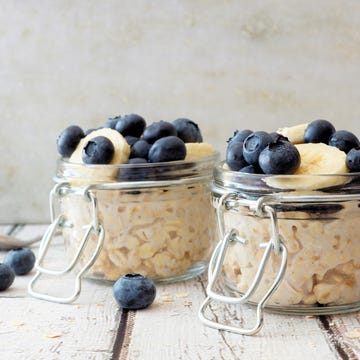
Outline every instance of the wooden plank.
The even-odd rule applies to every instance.
[[[297,359],[312,358],[328,360],[337,358],[337,356],[328,345],[322,331],[319,327],[315,318],[280,315],[267,313],[265,326],[259,335],[253,336],[242,336],[205,327],[197,318],[197,311],[205,295],[204,288],[204,281],[193,280],[185,283],[178,283],[159,286],[156,301],[150,308],[137,312],[129,346],[128,359],[222,359]],[[225,306],[217,305],[216,311],[218,318],[226,322],[244,318],[246,321],[250,320],[252,311],[234,306]]]
[[[331,316],[323,316],[318,318],[319,326],[323,329],[327,336],[328,343],[334,352],[338,353],[341,359],[348,359],[355,360],[360,358],[360,312],[356,313],[352,313],[343,315]]]
[[[122,313],[118,308],[113,298],[111,285],[98,282],[84,281],[81,296],[74,304],[67,305],[48,302],[32,298],[27,294],[27,285],[30,279],[34,275],[34,271],[29,275],[16,278],[12,287],[7,291],[0,293],[0,306],[2,310],[0,320],[0,359],[111,359],[115,348],[114,358],[125,360],[147,359],[202,359],[250,360],[267,359],[295,359],[313,358],[323,360],[360,358],[359,314],[350,314],[341,316],[311,317],[300,317],[266,313],[264,327],[258,335],[251,337],[222,332],[204,326],[197,317],[198,309],[205,296],[206,277],[199,277],[190,281],[164,285],[157,285],[157,296],[153,305],[147,309],[135,312]],[[241,321],[250,322],[254,314],[252,309],[230,305],[214,304],[213,309],[219,320],[226,322]],[[59,268],[64,265],[62,239],[56,239],[48,255],[48,264],[52,267]],[[71,290],[71,279],[43,278],[41,285],[58,293],[64,293]],[[25,239],[45,232],[46,226],[26,226],[15,235]],[[2,226],[0,231],[7,231],[12,227]],[[37,253],[38,244],[32,247]],[[6,252],[0,252],[0,260]]]
[[[118,325],[120,312],[113,298],[111,286],[107,284],[84,281],[82,292],[78,300],[73,304],[61,304],[44,301],[30,297],[27,292],[27,285],[34,272],[33,270],[29,275],[16,277],[15,282],[9,290],[0,293],[0,305],[2,310],[0,320],[0,359],[110,359],[112,354],[112,348]],[[59,267],[64,264],[61,254],[61,240],[55,243],[53,250],[49,254],[49,262],[55,267]],[[57,288],[58,292],[68,291],[72,283],[51,278],[43,280],[48,288]],[[44,227],[24,228],[17,236],[33,236],[44,231]],[[6,253],[0,252],[0,260]],[[34,251],[37,252],[38,246],[34,246]]]
[[[0,225],[0,233],[4,234],[8,234],[15,226],[16,225],[9,225],[4,224]]]

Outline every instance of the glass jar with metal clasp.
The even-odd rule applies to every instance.
[[[107,165],[95,165],[75,164],[61,158],[58,162],[54,187],[50,195],[51,224],[42,239],[36,264],[36,273],[29,285],[29,294],[45,300],[67,303],[74,301],[79,295],[81,290],[81,279],[85,276],[92,279],[113,282],[123,275],[129,273],[139,273],[156,281],[163,283],[189,279],[205,271],[215,244],[217,231],[216,212],[211,203],[211,185],[213,168],[219,157],[215,151],[213,155],[195,160],[158,163]],[[57,296],[38,290],[37,283],[42,275],[55,276],[64,276],[71,272],[75,274],[74,292],[64,296]],[[52,269],[44,265],[46,256],[56,233],[61,233],[64,241],[67,266],[60,270]]]
[[[208,326],[241,334],[251,335],[257,333],[263,325],[264,309],[281,313],[314,315],[343,313],[360,310],[360,228],[358,224],[360,217],[360,173],[354,173],[331,175],[271,175],[247,174],[228,170],[223,161],[214,169],[214,181],[212,189],[213,204],[216,209],[220,231],[220,240],[213,253],[208,270],[207,297],[199,309],[199,318]],[[256,306],[256,319],[253,326],[245,327],[235,324],[221,323],[209,315],[207,311],[211,302],[221,302],[229,304],[250,304]]]

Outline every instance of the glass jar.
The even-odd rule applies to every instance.
[[[55,180],[56,184],[51,195],[51,214],[53,226],[46,236],[48,240],[43,240],[37,268],[40,272],[47,272],[41,265],[43,257],[54,233],[60,229],[64,239],[65,251],[71,268],[87,277],[99,280],[114,281],[126,273],[140,273],[158,282],[168,282],[188,279],[202,273],[206,268],[216,241],[217,226],[216,213],[211,204],[211,184],[213,168],[220,155],[215,152],[212,156],[191,161],[181,161],[151,164],[93,165],[75,164],[62,159],[58,161]],[[36,296],[40,295],[32,292]]]
[[[211,299],[233,303],[248,303],[257,304],[258,315],[257,324],[253,329],[225,328],[240,333],[256,333],[262,325],[262,311],[264,307],[277,312],[296,314],[331,314],[360,310],[360,230],[358,223],[360,216],[360,173],[336,175],[271,175],[247,174],[228,170],[223,161],[214,169],[213,203],[217,210],[220,225],[221,239],[213,255],[209,269],[208,297],[200,311],[202,320],[212,327],[221,328],[204,317],[205,308]],[[218,294],[214,289],[216,282],[221,285],[226,295]]]

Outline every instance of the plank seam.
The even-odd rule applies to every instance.
[[[354,353],[350,346],[345,343],[347,342],[342,341],[341,336],[339,337],[341,333],[335,324],[332,316],[319,315],[318,320],[320,327],[323,331],[326,337],[327,342],[334,352],[343,360],[357,360],[358,356]]]
[[[135,317],[135,311],[131,311],[126,309],[122,309],[120,320],[116,336],[113,347],[111,360],[127,360],[128,351],[131,340],[131,336],[134,325]]]

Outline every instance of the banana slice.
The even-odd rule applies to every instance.
[[[113,144],[115,149],[113,158],[109,164],[119,164],[126,163],[128,160],[130,152],[130,147],[123,136],[117,131],[110,128],[102,128],[104,129],[99,129],[92,132],[84,138],[82,139],[68,161],[75,163],[83,163],[82,158],[82,152],[84,147],[88,141],[95,137],[99,136],[103,136],[109,139]]]
[[[123,136],[117,131],[110,128],[103,128],[92,132],[80,141],[77,147],[71,156],[69,162],[82,164],[82,151],[88,141],[97,136],[103,136],[109,139],[114,144],[114,155],[110,163],[111,164],[123,164],[127,162],[130,154],[130,147]],[[107,181],[117,175],[118,168],[112,167],[107,167],[104,165],[101,170],[98,168],[85,167],[80,171],[85,180],[77,181],[75,182],[79,185],[96,181]]]
[[[280,128],[276,131],[276,132],[288,138],[291,143],[295,144],[299,144],[304,143],[304,134],[306,129],[308,125],[308,123],[298,125],[290,127]]]
[[[299,144],[295,145],[300,153],[301,161],[300,165],[296,172],[292,175],[276,176],[263,179],[271,187],[282,189],[307,190],[315,190],[340,185],[347,182],[347,178],[344,176],[335,176],[338,174],[345,174],[349,171],[346,165],[346,154],[337,148],[321,143],[308,143],[304,144]]]
[[[206,157],[211,155],[215,152],[211,144],[206,143],[202,142],[204,143],[185,143],[186,149],[186,155],[185,160],[195,160],[199,158]]]

